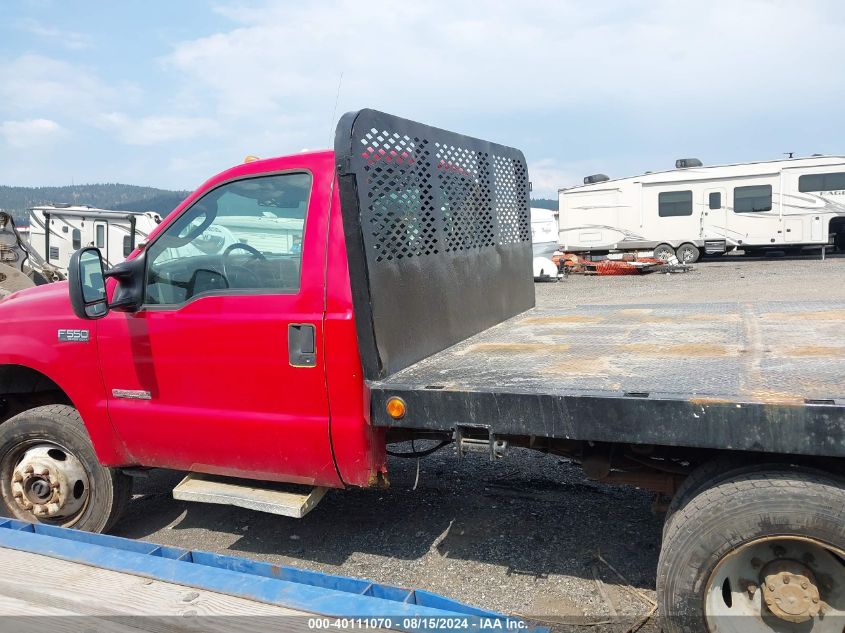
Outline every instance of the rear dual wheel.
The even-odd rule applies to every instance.
[[[838,477],[814,471],[800,472],[790,468],[745,473],[723,480],[694,494],[670,517],[659,562],[657,584],[661,614],[665,633],[792,633],[841,633],[845,628],[845,487]]]
[[[35,408],[21,413],[0,424],[0,514],[33,523],[44,523],[94,532],[105,531],[114,524],[131,498],[131,478],[114,469],[105,468],[99,462],[78,411],[67,405],[50,405]]]

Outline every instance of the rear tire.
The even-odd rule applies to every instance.
[[[0,514],[25,521],[63,526],[93,532],[105,532],[115,523],[131,498],[132,479],[119,471],[102,466],[98,460],[85,427],[77,411],[68,405],[48,405],[27,410],[0,424]]]
[[[686,243],[678,247],[675,253],[680,263],[685,264],[691,264],[697,262],[700,257],[700,251],[694,244]]]
[[[797,472],[784,469],[739,475],[699,492],[677,511],[666,532],[658,566],[657,591],[664,633],[735,632],[743,633],[800,631],[811,633],[842,630],[845,608],[845,488],[840,477],[821,473]],[[792,609],[791,613],[777,612],[781,604]],[[817,615],[820,608],[826,617]],[[805,584],[802,574],[810,580]]]
[[[825,475],[828,471],[805,466],[800,463],[785,464],[776,462],[754,461],[750,456],[724,455],[700,465],[683,481],[672,498],[666,512],[663,532],[664,536],[668,530],[675,514],[701,492],[724,481],[743,475],[775,470]]]

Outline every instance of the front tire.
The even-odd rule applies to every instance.
[[[804,633],[841,632],[845,623],[845,487],[842,480],[833,475],[792,471],[785,469],[739,475],[700,492],[675,513],[665,534],[657,574],[658,599],[665,633],[741,633],[800,632]]]
[[[675,251],[670,245],[666,244],[661,244],[653,249],[653,258],[665,261],[670,261],[675,255]]]
[[[700,251],[694,244],[686,243],[678,247],[676,251],[676,255],[679,261],[683,264],[691,264],[697,262],[700,257]]]
[[[0,514],[29,522],[51,524],[93,532],[105,532],[116,522],[131,497],[131,478],[116,470],[104,467],[99,463],[86,429],[77,411],[67,405],[48,405],[27,410],[0,424]]]

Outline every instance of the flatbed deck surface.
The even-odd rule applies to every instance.
[[[486,427],[494,434],[804,454],[845,456],[845,344],[841,335],[845,319],[845,302],[819,301],[660,305],[591,305],[560,309],[532,309],[380,380],[370,382],[374,424],[445,432],[464,425]],[[395,394],[407,400],[407,414],[396,421],[385,414],[385,401]]]
[[[623,305],[581,306],[570,309],[533,309],[417,363],[376,384],[384,388],[417,385],[459,389],[557,393],[638,393],[709,397],[742,402],[802,403],[806,400],[836,400],[845,398],[845,302],[763,302],[759,303],[684,304],[671,306]]]

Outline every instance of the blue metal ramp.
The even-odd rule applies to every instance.
[[[0,548],[22,551],[109,570],[239,597],[330,618],[355,619],[388,619],[392,629],[405,631],[462,630],[524,631],[529,628],[524,621],[474,607],[425,591],[404,589],[363,580],[325,574],[236,557],[160,545],[118,537],[0,518]]]

